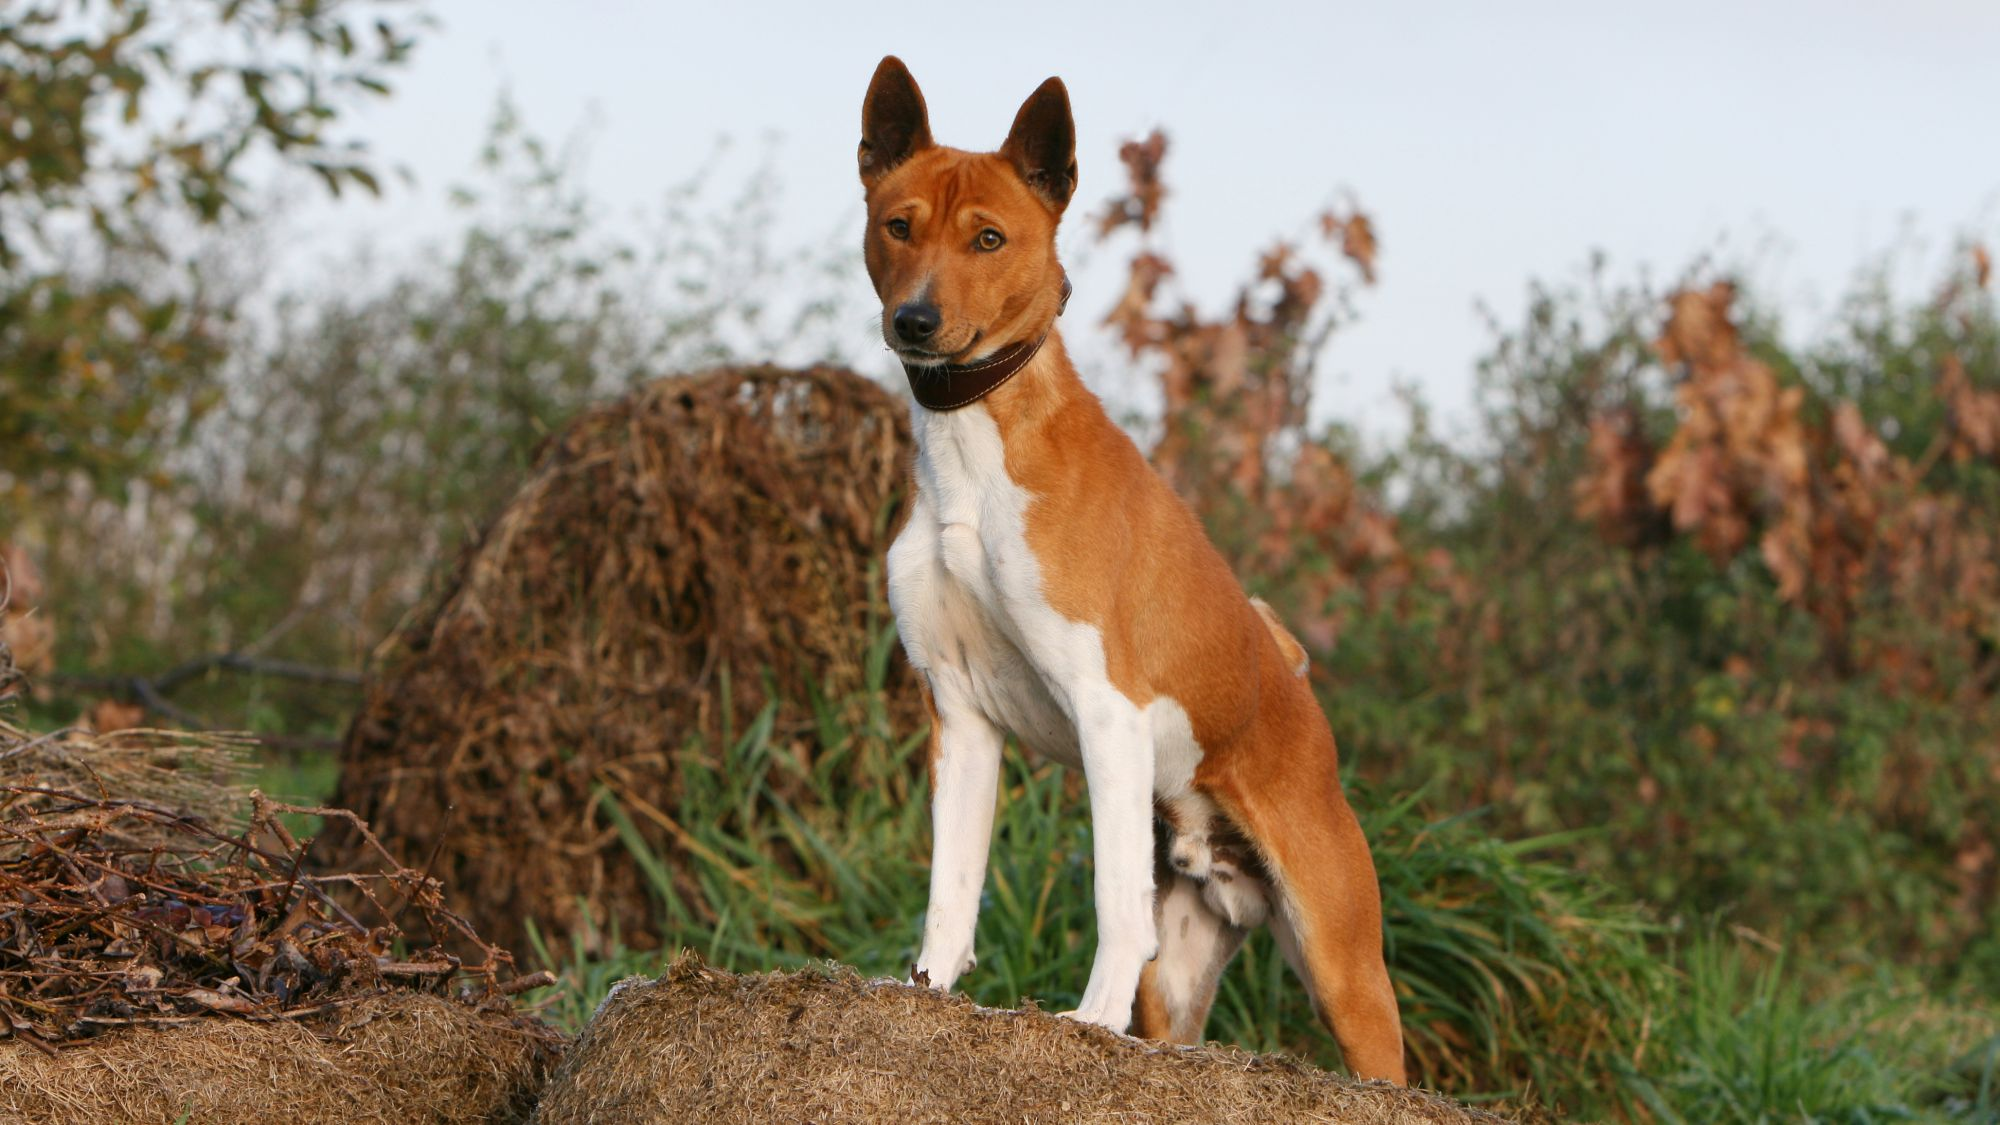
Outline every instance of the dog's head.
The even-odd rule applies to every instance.
[[[858,161],[869,209],[864,259],[882,305],[882,338],[908,364],[973,363],[1012,343],[1036,338],[1048,330],[1062,303],[1063,272],[1056,255],[1054,233],[1077,184],[1073,124],[1066,89],[1058,78],[1049,78],[1023,104],[1004,143],[993,153],[972,153],[938,145],[932,140],[923,96],[902,61],[890,55],[879,64],[865,98]]]

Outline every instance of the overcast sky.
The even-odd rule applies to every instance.
[[[1123,182],[1116,145],[1157,125],[1170,131],[1171,226],[1164,241],[1186,292],[1214,309],[1250,269],[1254,253],[1348,192],[1374,217],[1382,246],[1379,287],[1361,297],[1362,323],[1338,337],[1326,359],[1318,413],[1377,427],[1393,424],[1392,385],[1414,381],[1449,418],[1470,403],[1473,362],[1490,340],[1479,306],[1518,321],[1530,279],[1575,280],[1595,249],[1608,255],[1614,276],[1670,281],[1705,252],[1737,268],[1786,309],[1796,333],[1822,322],[1856,271],[1892,249],[1904,251],[1903,283],[1918,292],[1961,236],[2000,241],[2000,3],[1984,0],[1883,3],[1453,3],[999,4],[643,3],[632,0],[436,0],[438,22],[390,100],[354,119],[387,164],[407,166],[418,180],[379,204],[310,206],[296,255],[330,254],[359,234],[387,250],[450,234],[445,187],[466,177],[501,88],[509,90],[533,131],[557,139],[588,130],[588,188],[616,213],[638,212],[695,169],[722,135],[753,143],[775,134],[785,242],[820,245],[861,218],[853,163],[861,97],[878,58],[899,53],[923,86],[939,140],[971,149],[997,146],[1021,100],[1048,74],[1065,78],[1078,124],[1082,206],[1093,210]],[[1090,336],[1123,282],[1116,255],[1091,253],[1084,223],[1069,224],[1065,257],[1084,260],[1067,335]],[[1109,342],[1084,343],[1088,379],[1118,394]],[[888,357],[857,320],[854,360],[888,374]]]

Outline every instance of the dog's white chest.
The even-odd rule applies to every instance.
[[[1001,434],[982,404],[947,413],[915,410],[917,491],[908,523],[888,553],[889,596],[910,661],[930,678],[941,709],[967,704],[1035,749],[1069,764],[1080,765],[1078,724],[1117,722],[1120,711],[1141,736],[1130,752],[1154,759],[1146,773],[1161,796],[1186,791],[1200,753],[1185,713],[1175,701],[1161,696],[1142,710],[1109,684],[1102,635],[1096,627],[1062,617],[1047,601],[1043,569],[1026,536],[1031,496],[1007,474]]]
[[[968,705],[1002,728],[1013,731],[1042,751],[1075,762],[1077,741],[1073,722],[1027,653],[1035,650],[1054,617],[1041,587],[1041,570],[1026,539],[1026,513],[1030,498],[1007,476],[1000,433],[982,405],[943,414],[917,409],[913,421],[917,433],[916,490],[909,521],[888,554],[889,595],[908,656],[930,679],[943,707]]]

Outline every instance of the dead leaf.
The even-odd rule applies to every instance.
[[[1375,278],[1375,262],[1378,246],[1371,220],[1364,214],[1357,211],[1347,219],[1343,226],[1342,241],[1342,252],[1357,265],[1361,272],[1365,283],[1373,285]]]

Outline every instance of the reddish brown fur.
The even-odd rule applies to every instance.
[[[1176,1036],[1171,1014],[1155,981],[1156,962],[1149,962],[1142,971],[1141,982],[1135,1002],[1132,1032],[1137,1037],[1162,1041],[1195,1043],[1199,1041],[1199,1028],[1193,1037]]]
[[[1082,382],[1054,329],[1061,276],[1053,238],[1074,181],[1073,163],[1048,193],[1029,184],[1051,182],[1033,162],[1035,137],[1022,137],[1023,123],[1043,125],[1051,96],[1061,98],[1062,126],[1068,127],[1067,96],[1053,78],[1025,105],[1006,146],[996,153],[972,153],[930,144],[927,121],[879,123],[884,101],[907,108],[916,87],[892,58],[878,72],[864,111],[863,180],[868,189],[867,265],[888,319],[898,304],[923,297],[942,313],[935,350],[958,360],[1048,333],[1047,343],[1029,366],[982,400],[1003,438],[1007,474],[1033,498],[1026,532],[1054,609],[1100,630],[1111,682],[1138,707],[1168,695],[1186,711],[1203,754],[1194,781],[1257,846],[1282,905],[1299,929],[1316,1008],[1340,1041],[1349,1066],[1363,1076],[1404,1081],[1400,1026],[1381,951],[1379,890],[1367,845],[1340,789],[1335,740],[1306,681],[1294,674],[1303,649],[1252,604],[1188,507],[1151,468]],[[1167,1038],[1175,1029],[1147,966],[1134,1013],[1140,1034]],[[1001,252],[980,251],[974,239],[990,226],[1008,240]],[[895,217],[910,222],[907,241],[887,232]],[[902,134],[921,138],[908,153],[892,151]],[[1197,1037],[1205,1005],[1191,1022]]]
[[[957,361],[978,346],[989,352],[995,342],[1031,338],[1056,317],[1062,273],[1052,250],[1056,219],[1021,180],[1013,165],[998,154],[973,154],[936,146],[916,155],[887,175],[868,195],[871,236],[865,245],[865,259],[883,300],[885,319],[896,306],[924,295],[947,316],[934,348]],[[998,230],[1015,253],[978,251],[974,239],[988,227]],[[893,217],[910,221],[913,236],[906,242],[887,237],[883,229]],[[1029,253],[1029,247],[1051,246],[1048,254]]]
[[[1302,644],[1287,630],[1269,605],[1258,599],[1253,599],[1252,604],[1263,619],[1284,656],[1287,666],[1296,675],[1301,675],[1306,671],[1308,655]]]
[[[926,765],[926,777],[928,786],[935,792],[937,784],[937,763],[939,755],[942,725],[930,687],[922,676],[917,676],[920,694],[930,722],[930,734],[927,742]]]

